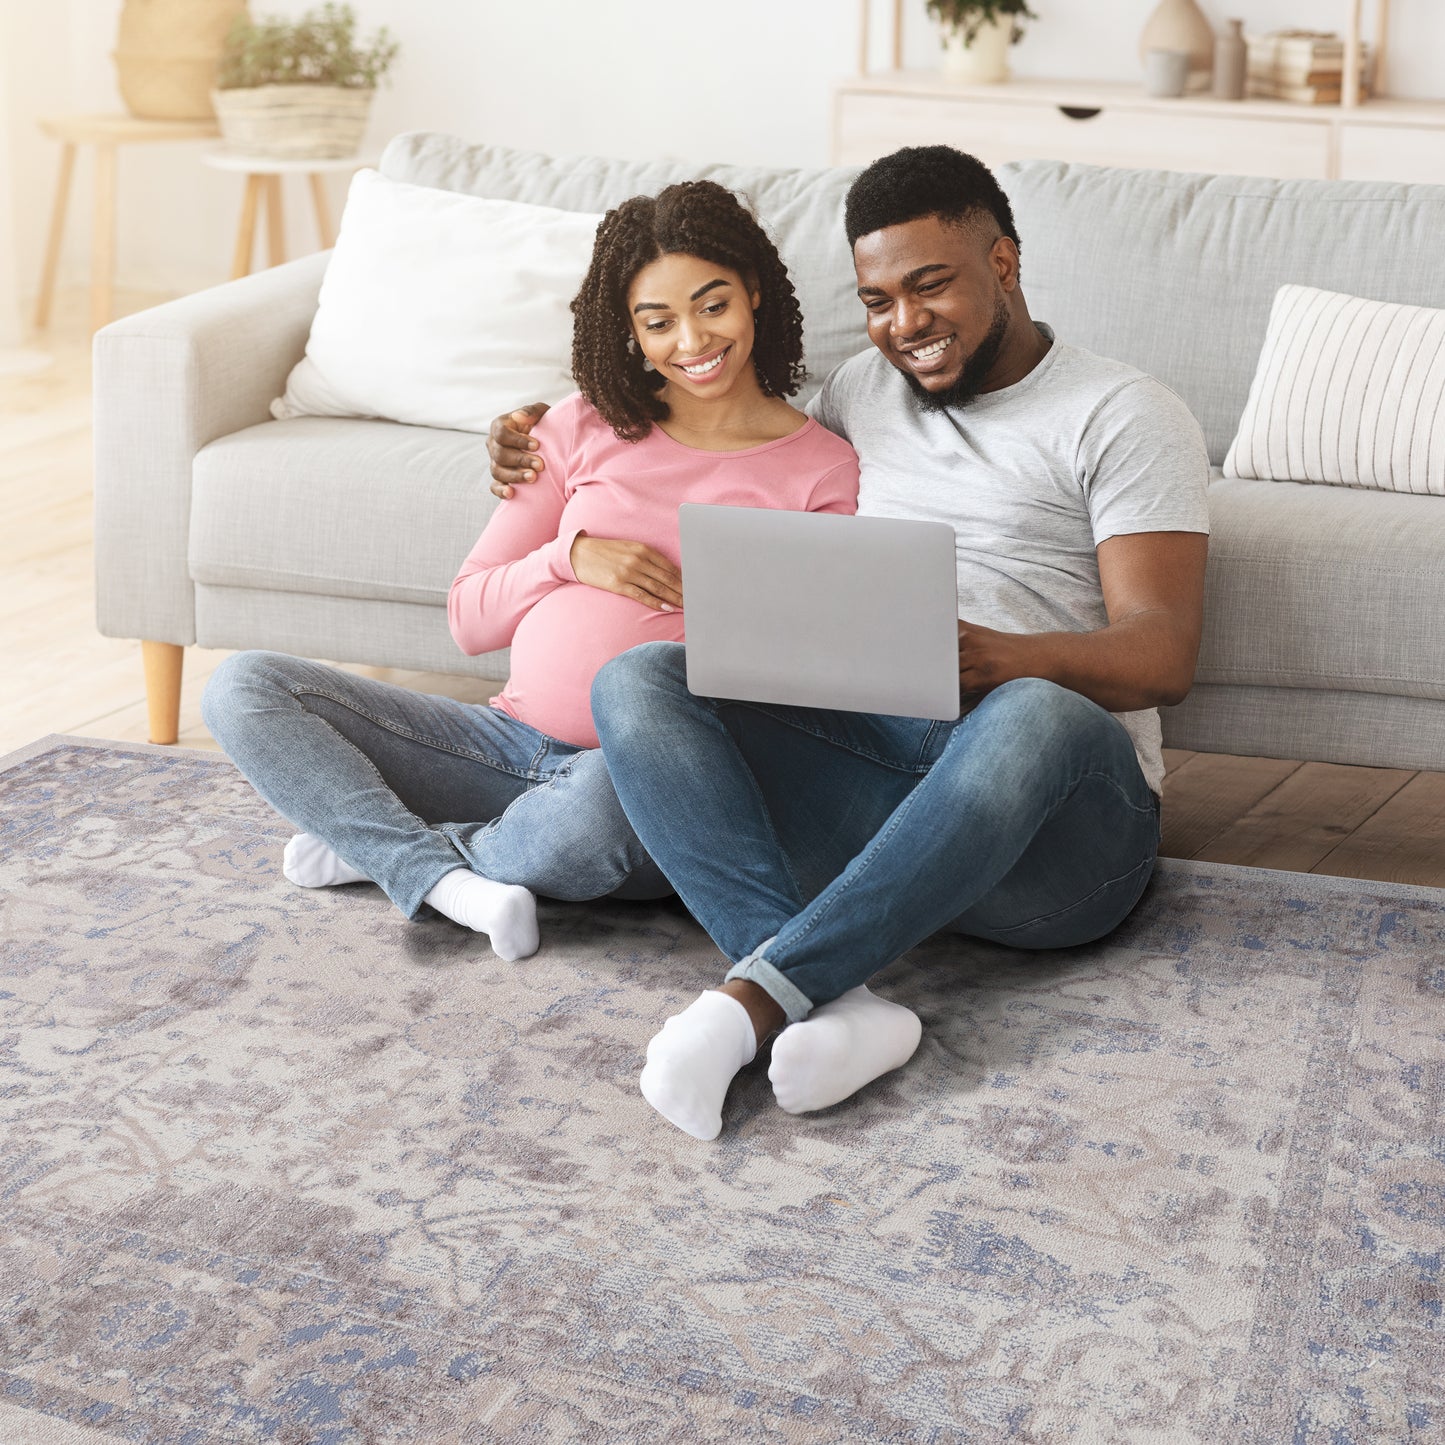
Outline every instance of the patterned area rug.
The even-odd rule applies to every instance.
[[[760,1064],[733,1088],[720,1141],[701,1145],[659,1121],[635,1089],[644,1043],[668,1014],[720,976],[716,951],[678,905],[543,906],[543,951],[511,966],[440,918],[408,925],[371,885],[306,893],[278,873],[285,824],[215,755],[50,738],[0,762],[0,1191],[0,1439],[41,1442],[203,1442],[806,1441],[1368,1445],[1443,1438],[1440,1281],[1445,1203],[1445,892],[1215,866],[1164,862],[1135,916],[1105,944],[1033,957],[940,938],[891,967],[878,986],[923,1015],[924,1043],[910,1066],[824,1114],[794,1119],[775,1108]]]

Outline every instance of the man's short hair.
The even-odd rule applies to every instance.
[[[1020,245],[1010,203],[990,170],[979,159],[946,145],[905,147],[873,162],[859,174],[848,191],[845,206],[845,227],[850,248],[860,236],[927,216],[935,216],[962,225],[989,215],[1001,233]]]

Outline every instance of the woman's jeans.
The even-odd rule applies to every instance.
[[[708,699],[688,692],[682,645],[650,642],[607,663],[593,683],[593,714],[616,791],[636,831],[683,901],[734,965],[728,976],[760,984],[794,1021],[864,981],[932,933],[945,929],[1025,949],[1054,949],[1088,942],[1110,932],[1132,909],[1151,875],[1159,840],[1159,803],[1146,784],[1130,737],[1116,718],[1078,694],[1041,679],[1018,679],[993,690],[959,721],[942,722]]]
[[[600,751],[560,743],[493,707],[419,693],[283,654],[254,651],[233,655],[216,670],[204,693],[202,709],[207,728],[265,800],[298,828],[324,839],[347,863],[376,882],[409,918],[442,876],[460,867],[558,899],[657,898],[672,891],[640,844],[619,805]]]

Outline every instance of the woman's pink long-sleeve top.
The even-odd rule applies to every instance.
[[[853,514],[859,486],[857,456],[848,444],[812,419],[788,437],[738,452],[704,451],[681,444],[655,426],[640,443],[622,442],[581,394],[573,394],[551,409],[533,429],[547,464],[535,483],[515,488],[513,498],[499,506],[451,586],[448,607],[450,631],[468,656],[512,646],[510,679],[491,704],[551,737],[585,748],[599,745],[590,712],[590,689],[595,674],[611,657],[648,640],[684,640],[682,613],[655,611],[630,598],[577,582],[569,558],[577,534],[646,543],[679,565],[678,505],[686,502]]]

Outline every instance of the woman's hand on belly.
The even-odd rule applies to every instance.
[[[671,561],[654,549],[640,542],[593,537],[581,531],[574,541],[570,553],[570,561],[578,582],[636,600],[655,611],[673,611],[682,608],[681,573]]]

